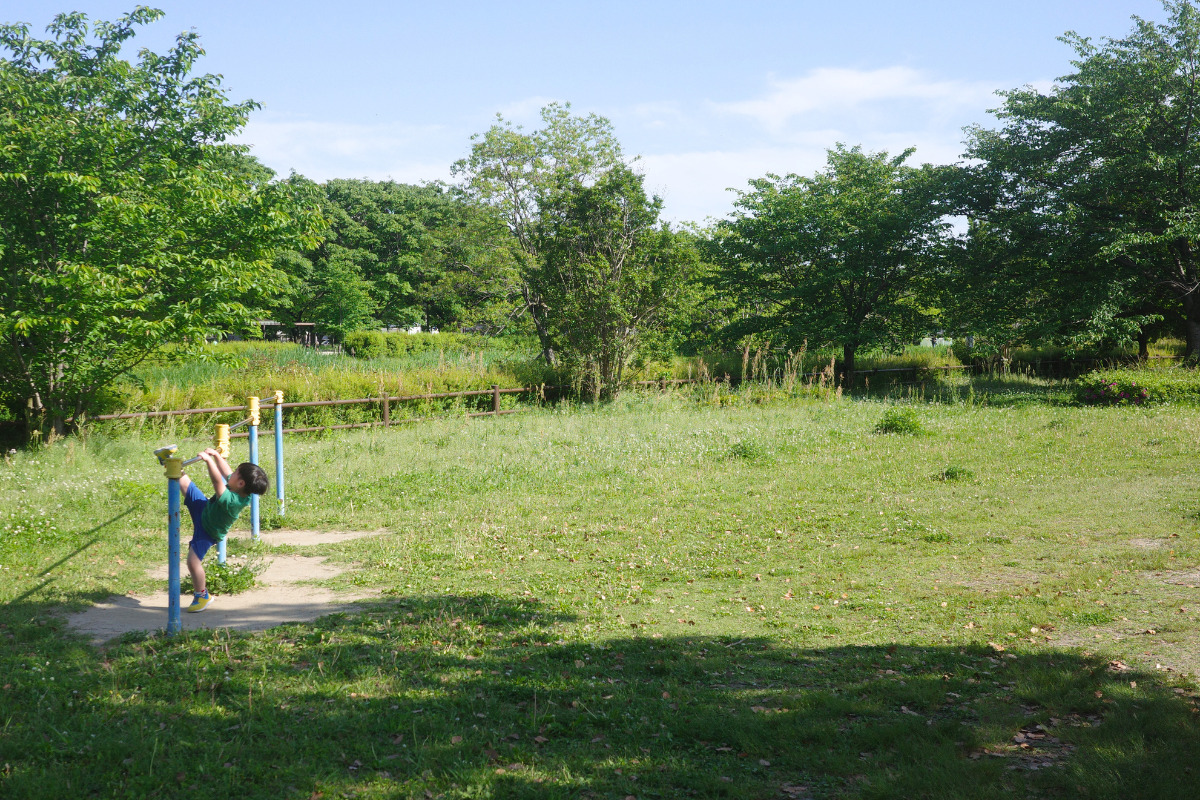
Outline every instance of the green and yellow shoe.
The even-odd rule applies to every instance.
[[[206,589],[204,595],[195,594],[192,602],[186,610],[193,613],[203,611],[211,601],[212,599]]]

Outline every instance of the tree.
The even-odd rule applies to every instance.
[[[551,310],[527,277],[542,268],[537,241],[533,232],[541,207],[551,195],[569,184],[584,185],[608,170],[624,163],[621,148],[607,119],[594,114],[583,117],[571,116],[569,104],[552,103],[541,110],[543,128],[529,134],[497,114],[497,123],[483,134],[473,136],[470,156],[453,164],[452,173],[463,178],[462,189],[469,197],[499,210],[517,244],[522,278],[518,285],[522,311],[528,313],[541,342],[543,356],[550,365],[556,362],[549,320]]]
[[[554,312],[547,317],[549,338],[577,375],[589,383],[595,396],[613,396],[618,393],[624,370],[661,325],[698,267],[699,259],[690,237],[674,233],[668,226],[657,224],[662,200],[645,194],[642,177],[621,164],[601,174],[591,186],[562,176],[557,191],[542,198],[537,222],[531,229],[531,240],[542,260],[542,268],[529,274],[530,287]]]
[[[512,311],[507,298],[516,279],[509,234],[493,209],[480,206],[441,184],[414,185],[364,180],[331,180],[322,186],[324,212],[332,222],[329,236],[310,251],[281,255],[278,265],[291,278],[287,293],[276,303],[273,313],[285,321],[311,321],[340,334],[374,325],[405,327],[420,325],[449,329],[480,323],[492,329],[505,327],[499,320]]]
[[[949,241],[948,208],[943,200],[947,168],[904,166],[911,149],[895,157],[840,145],[828,152],[827,168],[812,177],[770,175],[750,182],[753,191],[741,193],[732,218],[719,224],[713,241],[721,269],[716,278],[719,289],[739,298],[743,315],[728,327],[732,335],[762,334],[796,347],[807,341],[810,346],[841,345],[845,379],[854,377],[856,351],[865,346],[897,346],[932,329],[931,291]]]
[[[228,103],[216,75],[188,76],[202,52],[195,33],[182,33],[166,55],[142,50],[134,64],[117,57],[138,26],[159,18],[162,12],[140,7],[115,22],[89,23],[83,13],[62,14],[49,26],[50,40],[31,39],[27,25],[0,25],[0,131],[0,380],[28,407],[30,428],[64,431],[66,418],[82,413],[99,390],[152,355],[162,355],[168,342],[185,345],[174,357],[195,353],[208,333],[250,328],[255,315],[246,297],[273,289],[278,277],[270,266],[276,249],[314,240],[321,220],[303,185],[268,181],[268,173],[245,156],[244,149],[224,142],[243,125],[255,103]]]
[[[1060,309],[1049,303],[1031,321],[1060,336],[1083,335],[1091,338],[1130,339],[1164,316],[1154,310],[1164,293],[1173,298],[1185,319],[1188,353],[1200,357],[1200,277],[1195,252],[1200,232],[1200,207],[1195,198],[1200,170],[1200,15],[1191,0],[1164,2],[1170,20],[1162,26],[1134,17],[1135,27],[1127,37],[1096,44],[1070,31],[1061,39],[1076,51],[1075,72],[1059,79],[1053,89],[1045,94],[1028,87],[1003,93],[1004,105],[996,112],[1004,124],[1000,130],[972,129],[967,155],[983,162],[972,171],[980,188],[972,213],[986,223],[1004,256],[993,265],[996,280],[988,280],[987,264],[977,265],[977,284],[984,292],[1040,292],[1049,280],[1059,287]],[[1020,267],[1014,274],[1000,275],[1016,262]]]

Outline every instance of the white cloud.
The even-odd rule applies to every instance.
[[[294,170],[317,182],[337,178],[364,178],[413,182],[438,179],[448,180],[450,163],[466,151],[467,134],[449,133],[440,125],[413,125],[401,123],[365,124],[287,119],[265,115],[250,121],[237,139],[239,143],[252,145],[252,155],[283,176]],[[453,149],[447,147],[448,138],[460,146]]]
[[[994,84],[933,78],[923,72],[907,67],[896,66],[873,70],[859,70],[844,68],[816,68],[802,77],[786,79],[769,78],[770,91],[764,96],[744,101],[711,104],[718,113],[746,116],[756,120],[772,134],[781,135],[795,118],[833,114],[904,100],[916,111],[941,115],[970,108],[982,109],[995,104]]]

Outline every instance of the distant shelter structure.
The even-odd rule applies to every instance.
[[[294,342],[307,347],[316,348],[320,346],[322,337],[318,334],[316,324],[311,322],[303,322],[285,323],[272,320],[258,320],[257,324],[262,332],[262,338],[267,341]]]

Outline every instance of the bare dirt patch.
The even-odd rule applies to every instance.
[[[1159,549],[1167,545],[1167,539],[1134,538],[1129,541],[1129,544],[1140,549]]]
[[[260,540],[265,543],[273,545],[307,546],[334,543],[374,536],[386,535],[387,531],[328,531],[306,530],[274,530],[260,532]]]
[[[256,588],[236,595],[216,596],[204,611],[191,614],[185,610],[191,599],[190,595],[181,596],[181,625],[184,630],[224,628],[243,631],[264,630],[284,623],[312,621],[327,614],[358,611],[355,601],[375,596],[374,591],[336,592],[309,583],[336,577],[349,567],[327,563],[327,558],[298,555],[274,555],[267,557]],[[165,590],[146,596],[116,596],[89,609],[68,616],[68,625],[99,643],[130,632],[164,630],[167,624],[169,597]],[[342,541],[376,535],[380,532],[284,531],[262,532],[264,543],[308,546]],[[164,581],[168,578],[168,566],[163,564],[150,571],[151,578]]]
[[[1191,570],[1189,571],[1166,571],[1159,573],[1151,573],[1149,575],[1159,579],[1165,583],[1181,586],[1191,589],[1200,588],[1200,570]]]

